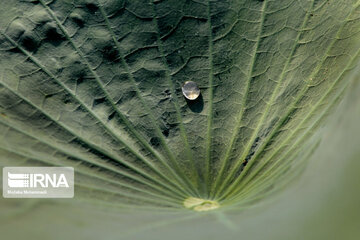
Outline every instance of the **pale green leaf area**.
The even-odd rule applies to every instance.
[[[75,170],[75,198],[67,200],[0,199],[0,236],[8,239],[185,239],[359,239],[360,211],[359,169],[360,103],[359,72],[360,30],[360,1],[352,0],[231,0],[19,0],[1,1],[0,14],[0,166],[72,166]],[[180,88],[187,80],[196,82],[202,93],[196,100],[186,100]]]
[[[298,240],[357,240],[360,235],[360,212],[359,208],[360,196],[359,186],[360,178],[360,152],[359,147],[360,137],[359,117],[360,119],[360,83],[357,79],[351,87],[349,94],[323,130],[323,139],[316,151],[309,159],[305,172],[283,191],[275,196],[268,198],[267,202],[252,208],[236,211],[232,210],[215,212],[203,212],[199,215],[187,212],[132,211],[89,205],[80,206],[72,201],[57,203],[53,201],[23,200],[8,200],[0,199],[0,230],[2,239],[52,239],[56,240],[71,239],[87,240],[110,239],[118,240],[147,239],[151,240],[168,239],[178,240],[183,239],[224,239],[228,240],[241,239],[262,240],[266,239],[283,240],[293,239]]]

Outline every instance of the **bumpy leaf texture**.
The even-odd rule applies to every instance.
[[[343,94],[354,75],[354,69],[359,61],[360,39],[360,2],[356,0],[263,0],[180,0],[51,0],[25,1],[16,0],[2,2],[0,29],[0,163],[4,166],[73,166],[76,173],[75,197],[79,200],[130,208],[182,209],[184,201],[194,198],[217,200],[221,207],[251,204],[278,189],[299,173],[318,142],[317,138],[311,138]],[[200,97],[194,101],[185,100],[180,87],[188,80],[196,82],[202,91]]]

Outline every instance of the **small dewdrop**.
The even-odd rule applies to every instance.
[[[190,100],[194,100],[198,98],[200,94],[200,90],[195,82],[191,81],[186,81],[183,86],[182,88],[182,92],[185,97]]]
[[[205,211],[213,210],[219,208],[220,206],[218,202],[211,200],[202,199],[198,198],[190,197],[186,199],[185,199],[183,203],[186,208],[196,211],[200,212]]]

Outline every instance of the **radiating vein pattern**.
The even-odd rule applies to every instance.
[[[71,166],[75,169],[76,188],[75,197],[80,201],[91,201],[121,207],[135,207],[147,209],[169,209],[184,208],[183,201],[188,198],[215,199],[223,206],[252,203],[275,191],[301,172],[306,161],[318,144],[320,135],[314,135],[345,93],[347,85],[354,78],[359,61],[360,41],[360,0],[283,0],[75,0],[58,0],[20,1],[7,1],[0,11],[0,166]],[[182,96],[181,88],[186,81],[195,81],[202,93],[195,101],[188,100]]]

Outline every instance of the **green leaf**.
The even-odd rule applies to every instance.
[[[114,0],[52,1],[41,0],[37,1],[11,1],[4,3],[0,11],[0,163],[5,166],[74,166],[76,173],[76,199],[94,202],[113,207],[162,210],[185,210],[190,199],[221,208],[238,209],[250,205],[282,187],[301,172],[307,160],[318,145],[321,134],[316,134],[323,121],[341,99],[348,85],[357,73],[360,45],[360,2],[355,0],[303,1],[238,0],[234,1],[148,1],[140,0],[124,1]],[[188,101],[182,96],[181,87],[188,80],[196,82],[202,91],[200,97],[194,101]]]

